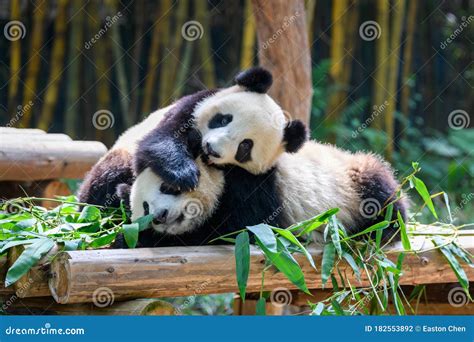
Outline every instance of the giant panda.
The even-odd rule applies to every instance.
[[[390,166],[379,157],[373,154],[346,152],[331,145],[308,141],[297,153],[285,153],[278,158],[275,165],[262,174],[254,175],[239,167],[226,165],[222,166],[208,165],[205,155],[197,158],[196,162],[202,175],[195,191],[183,192],[172,188],[150,168],[141,169],[131,189],[131,202],[132,220],[151,213],[154,217],[151,228],[140,237],[141,246],[194,245],[201,245],[225,234],[262,222],[279,227],[287,227],[297,222],[303,221],[332,208],[339,207],[338,218],[350,234],[356,233],[383,219],[376,214],[397,191],[398,186]],[[407,203],[402,199],[394,203],[394,220],[398,211],[406,218]],[[397,230],[393,225],[383,231],[383,239],[388,240]],[[266,141],[263,134],[259,139]]]
[[[252,173],[257,174],[267,170],[282,152],[295,152],[306,139],[306,130],[302,122],[295,120],[286,123],[282,109],[266,93],[272,82],[272,75],[264,69],[257,67],[239,73],[235,79],[235,85],[227,88],[203,91],[181,98],[173,104],[151,114],[142,122],[124,132],[106,155],[101,158],[86,176],[78,192],[79,202],[117,207],[122,199],[127,199],[134,177],[131,158],[137,153],[147,157],[147,165],[170,185],[183,191],[190,191],[198,185],[199,171],[190,148],[201,148],[201,146],[192,146],[192,141],[200,141],[201,129],[205,132],[206,128],[199,124],[212,120],[212,126],[221,126],[229,120],[233,120],[233,136],[228,138],[235,146],[234,152],[230,147],[225,150],[234,153],[231,158],[212,149],[212,141],[203,140],[210,164],[217,155],[230,164],[240,165]],[[252,147],[252,143],[262,132],[269,139],[265,142]],[[250,160],[250,150],[255,158]],[[139,146],[138,141],[145,141]],[[248,139],[241,139],[245,135]],[[260,126],[264,131],[259,131]]]

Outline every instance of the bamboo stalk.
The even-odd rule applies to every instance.
[[[117,300],[133,298],[145,298],[168,297],[215,293],[238,292],[235,276],[234,250],[232,246],[203,246],[199,247],[176,247],[148,248],[129,250],[95,250],[63,252],[51,263],[51,276],[49,284],[52,295],[60,303],[92,302],[94,292],[104,288]],[[404,271],[399,284],[406,285],[457,282],[456,276],[440,252],[432,249],[424,251],[427,242],[424,237],[415,237],[410,244],[418,254],[408,254],[404,260]],[[247,293],[259,292],[261,288],[261,273],[265,265],[265,258],[258,249],[251,247],[250,262],[250,273],[247,285]],[[303,255],[294,254],[304,273],[307,285],[311,289],[321,288],[322,284],[320,273],[314,270]],[[265,273],[264,291],[269,291],[278,287],[295,288],[281,272],[271,269]],[[341,260],[338,266],[354,286],[368,286],[370,280],[364,275],[359,283],[350,266]],[[469,236],[460,236],[458,242],[471,253],[474,251],[474,243]],[[318,266],[321,262],[322,252],[320,248],[313,247],[308,249]],[[400,244],[387,251],[390,259],[395,260],[404,249]],[[465,272],[470,280],[474,280],[474,269],[465,267]],[[332,284],[325,284],[330,288]]]
[[[131,91],[130,114],[132,117],[132,122],[135,124],[140,116],[140,95],[141,91],[140,86],[140,74],[142,54],[142,50],[143,44],[139,42],[143,38],[145,20],[143,20],[143,13],[145,13],[145,5],[144,0],[136,0],[135,3],[133,17],[133,21],[135,28],[134,38],[134,42],[138,42],[133,45],[133,51],[132,53],[134,61],[138,64],[138,68],[132,65],[131,78]]]
[[[317,1],[315,0],[307,0],[305,1],[306,13],[306,19],[308,30],[308,38],[310,49],[313,43],[314,22],[314,21],[316,5]]]
[[[18,86],[20,78],[21,56],[21,39],[16,39],[11,41],[10,46],[10,79],[8,83],[8,104],[11,112],[15,105],[17,100]],[[10,16],[12,21],[19,21],[21,16],[21,10],[20,1],[11,1],[11,5],[10,8],[11,14]]]
[[[43,39],[43,31],[49,0],[39,1],[37,8],[36,6],[33,13],[33,26],[31,32],[31,41],[30,54],[27,67],[23,99],[23,104],[27,104],[34,101],[36,96],[37,79],[41,65],[41,58],[40,54],[42,49]],[[31,123],[32,112],[31,111],[32,106],[26,106],[20,121],[20,126],[29,126]]]
[[[159,83],[159,97],[159,107],[163,107],[171,103],[172,82],[173,72],[172,68],[174,57],[172,53],[172,47],[173,41],[170,40],[170,35],[172,20],[171,22],[172,12],[172,0],[162,0],[161,3],[163,16],[160,24],[162,28],[160,31],[163,50],[163,56],[161,60]],[[180,30],[176,30],[175,32],[180,32]],[[171,50],[171,53],[168,51]]]
[[[392,22],[391,35],[388,80],[388,91],[389,95],[387,109],[385,116],[385,130],[387,135],[386,156],[389,161],[393,160],[394,143],[395,135],[394,137],[395,126],[394,113],[396,110],[397,90],[397,84],[399,67],[400,51],[400,46],[403,29],[403,22],[405,14],[405,0],[396,0],[394,6],[394,16]]]
[[[69,40],[68,52],[69,64],[66,71],[66,75],[68,82],[66,90],[66,109],[64,115],[64,123],[65,131],[70,137],[78,137],[78,122],[80,105],[79,101],[80,97],[80,75],[81,57],[80,50],[82,49],[83,39],[83,34],[84,16],[78,13],[82,6],[82,0],[72,0],[71,5],[71,15],[68,42]]]
[[[178,71],[176,78],[174,94],[175,98],[180,98],[184,91],[186,79],[187,75],[188,75],[192,60],[193,46],[192,42],[185,42],[184,50],[181,62],[181,66]]]
[[[326,113],[326,119],[329,123],[333,123],[339,120],[342,110],[341,101],[344,96],[344,93],[342,89],[344,87],[343,80],[344,76],[345,56],[344,46],[346,45],[346,37],[345,28],[347,25],[345,12],[348,11],[348,0],[334,0],[333,4],[332,15],[331,37],[330,54],[331,64],[329,72],[332,81],[336,88],[330,96]],[[329,140],[334,143],[335,141],[335,135],[331,134]]]
[[[149,54],[146,79],[145,81],[144,96],[142,110],[142,115],[144,116],[151,112],[152,108],[153,94],[154,96],[156,90],[155,86],[156,80],[157,70],[159,63],[160,54],[161,36],[161,25],[162,25],[160,16],[161,12],[160,3],[158,3],[156,11],[154,26]]]
[[[65,38],[67,25],[67,18],[68,0],[58,0],[56,17],[54,27],[54,35],[50,66],[50,73],[41,114],[38,125],[39,129],[47,130],[51,126],[57,101],[58,95],[59,85],[63,71],[64,56],[66,48]]]
[[[407,25],[406,32],[407,32],[405,45],[404,58],[404,62],[402,72],[402,83],[401,106],[401,110],[407,119],[409,118],[409,114],[410,86],[408,85],[408,81],[410,76],[413,57],[413,43],[416,24],[417,11],[418,5],[418,1],[410,1],[408,4],[408,10]]]
[[[195,12],[197,21],[201,24],[202,28],[202,36],[199,41],[198,45],[198,49],[199,57],[201,62],[202,70],[202,76],[203,82],[207,88],[216,88],[215,69],[213,58],[212,46],[211,39],[211,34],[209,22],[210,12],[209,14],[207,3],[206,1],[198,1],[194,3],[195,7]]]
[[[378,0],[376,4],[377,23],[380,25],[380,38],[376,40],[375,50],[376,58],[376,69],[374,77],[374,87],[373,106],[376,106],[380,108],[379,115],[375,116],[373,121],[373,125],[375,128],[382,129],[384,124],[383,118],[386,110],[385,106],[381,106],[387,99],[388,77],[388,66],[389,68],[388,60],[390,36],[389,25],[389,2],[385,0]]]
[[[254,62],[254,51],[256,40],[256,26],[255,19],[252,8],[251,0],[246,0],[245,3],[243,23],[244,23],[241,53],[240,66],[241,70],[249,68],[253,66]]]

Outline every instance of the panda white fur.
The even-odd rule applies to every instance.
[[[241,229],[245,226],[257,224],[263,222],[280,227],[287,227],[297,222],[305,220],[332,208],[341,208],[337,216],[350,233],[355,233],[382,219],[373,206],[381,208],[397,189],[398,185],[388,164],[373,154],[357,153],[353,154],[339,149],[333,146],[310,141],[294,154],[284,153],[268,171],[256,176],[238,167],[227,166],[221,170],[207,165],[198,158],[197,163],[201,172],[201,178],[195,191],[185,192],[174,191],[158,176],[148,168],[139,173],[132,187],[131,194],[132,220],[151,213],[155,217],[150,230],[140,239],[142,246],[189,245],[200,245],[224,234]],[[406,217],[406,204],[403,200],[394,203],[394,217],[397,211]],[[385,239],[395,234],[394,226],[383,230]],[[265,135],[260,138],[265,141]]]
[[[146,165],[137,165],[138,170],[148,166],[170,185],[184,191],[193,190],[198,184],[199,170],[194,159],[196,149],[201,150],[201,139],[208,157],[206,162],[211,163],[219,154],[219,164],[223,162],[241,166],[252,173],[259,173],[268,169],[283,151],[294,152],[302,145],[306,137],[305,127],[298,119],[286,124],[283,111],[266,93],[272,82],[271,73],[257,66],[241,73],[235,79],[236,85],[224,89],[203,91],[182,98],[172,105],[154,112],[142,122],[126,131],[109,151],[93,168],[87,175],[78,193],[80,202],[117,207],[122,199],[126,199],[130,187],[134,178],[132,163],[132,158],[138,153],[145,157],[137,160],[146,160]],[[232,126],[233,130],[231,135],[217,135],[229,128],[224,127],[214,130],[211,138],[207,140],[208,122],[213,119],[214,125],[222,125],[223,121],[228,120],[228,113],[232,113]],[[263,133],[268,139],[265,143],[249,146],[249,140],[257,140]],[[137,147],[140,140],[141,146]]]

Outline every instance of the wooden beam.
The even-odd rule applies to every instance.
[[[73,304],[65,305],[56,303],[52,297],[45,298],[31,298],[25,299],[17,298],[4,301],[5,313],[13,315],[105,315],[175,315],[176,311],[174,307],[169,303],[158,299],[140,299],[122,302],[98,303],[99,306],[93,303]]]
[[[235,268],[234,251],[232,246],[203,246],[193,247],[147,248],[131,250],[97,250],[62,252],[52,261],[49,285],[53,297],[60,303],[69,303],[92,302],[94,290],[100,287],[106,287],[113,293],[116,300],[135,298],[150,298],[184,296],[215,293],[238,292],[235,276]],[[412,285],[456,282],[457,278],[440,252],[436,250],[421,251],[433,245],[427,245],[423,235],[412,240],[412,247],[421,253],[407,255],[404,260],[404,272],[400,279],[400,284]],[[261,273],[265,263],[263,254],[257,248],[251,247],[250,273],[247,286],[247,292],[258,292],[261,288]],[[304,256],[295,255],[304,273],[307,284],[310,289],[322,288],[320,273],[312,268]],[[279,287],[295,289],[282,273],[272,269],[265,274],[265,290],[270,291]],[[367,277],[363,275],[360,283],[354,275],[352,269],[342,260],[339,265],[341,272],[347,276],[351,283],[357,286],[370,286]],[[459,243],[474,253],[474,242],[471,236],[459,236]],[[321,249],[309,248],[310,253],[314,256],[316,266],[321,264]],[[395,260],[401,247],[397,245],[390,252],[390,257]],[[465,266],[465,270],[470,280],[474,280],[474,269]],[[330,281],[325,287],[331,287]]]
[[[8,257],[3,256],[1,257],[0,258],[0,296],[3,296],[13,294],[15,291],[13,287],[14,286],[5,287],[5,283],[4,282],[8,267],[7,258]]]
[[[0,139],[0,179],[5,180],[26,181],[63,178],[82,178],[87,171],[92,167],[107,150],[105,146],[99,142],[87,141],[35,141],[25,140],[20,144],[16,141],[8,139]]]

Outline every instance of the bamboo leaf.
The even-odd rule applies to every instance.
[[[406,251],[410,251],[411,249],[411,244],[409,238],[407,234],[406,226],[402,217],[399,210],[398,212],[397,210],[397,216],[400,227],[400,230],[402,245]]]
[[[139,232],[140,232],[148,228],[153,219],[153,214],[148,214],[150,215],[143,216],[134,221],[135,224],[136,222],[139,226]],[[125,220],[124,221],[125,223]]]
[[[469,281],[465,272],[453,254],[452,254],[450,249],[444,246],[439,248],[441,252],[442,252],[455,274],[460,284],[468,295],[469,291]],[[435,246],[440,246],[444,245],[444,241],[438,237],[434,237],[432,240]]]
[[[438,219],[438,216],[436,212],[431,198],[428,190],[426,186],[422,180],[414,176],[413,177],[414,186],[418,193],[422,198],[425,203],[435,218]]]
[[[341,246],[339,233],[338,226],[337,222],[334,216],[332,216],[328,225],[331,236],[332,241],[339,256],[342,255],[342,248]]]
[[[129,248],[135,248],[138,241],[139,229],[139,224],[137,223],[133,223],[131,224],[124,224],[122,227],[123,232],[126,243]]]
[[[331,302],[332,306],[334,310],[337,315],[344,316],[345,314],[339,303],[336,300],[332,299]]]
[[[242,299],[242,301],[245,301],[245,296],[250,266],[250,248],[249,237],[248,233],[245,231],[239,234],[236,238],[235,243],[235,252],[236,270],[237,282],[239,289],[240,296]]]
[[[322,268],[321,274],[323,288],[329,278],[333,268],[335,260],[335,247],[333,243],[327,243],[324,247],[323,254],[322,263],[321,270]]]
[[[30,270],[44,255],[48,253],[55,244],[54,240],[46,239],[42,239],[25,248],[25,249],[18,258],[15,262],[9,269],[6,275],[5,286],[9,286],[14,283]]]
[[[276,238],[270,226],[265,224],[259,224],[259,225],[247,227],[258,239],[267,249],[273,253],[277,253],[277,243]]]
[[[314,261],[312,257],[305,247],[304,247],[298,239],[293,235],[291,231],[284,229],[277,228],[273,228],[273,230],[277,232],[286,239],[298,247],[300,251],[304,254],[314,269],[317,269],[314,263]]]
[[[295,225],[290,227],[289,230],[294,231],[301,231],[296,235],[299,237],[303,235],[308,234],[318,228],[322,225],[328,222],[329,218],[338,213],[340,208],[332,208],[321,214],[315,217],[305,221],[299,223]]]
[[[347,262],[351,267],[355,274],[357,279],[360,281],[360,277],[361,275],[360,270],[357,264],[354,259],[349,253],[345,252],[343,252],[342,256]]]
[[[312,314],[320,316],[323,311],[325,306],[323,302],[319,302],[316,306],[312,312]]]
[[[257,302],[256,307],[256,315],[263,316],[267,315],[266,314],[266,302],[265,298],[261,297]]]
[[[341,241],[345,241],[363,235],[365,235],[374,231],[381,230],[382,230],[388,227],[389,226],[389,222],[384,220],[371,226],[368,228],[347,238],[345,238]]]
[[[92,222],[97,221],[100,219],[101,215],[100,211],[97,207],[91,206],[85,206],[82,210],[80,215],[78,219],[78,222]]]
[[[117,233],[115,232],[108,234],[95,239],[89,243],[89,247],[92,248],[97,248],[105,246],[110,244],[115,240]]]

